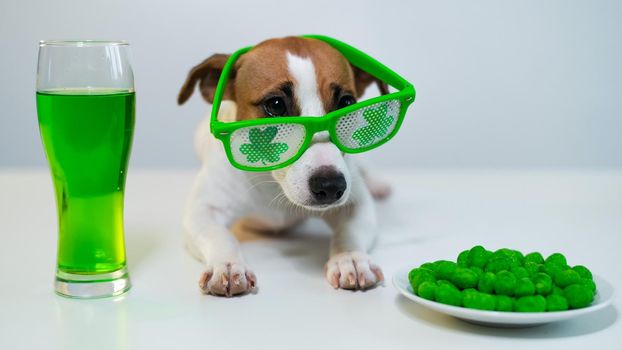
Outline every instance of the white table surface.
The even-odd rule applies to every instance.
[[[196,284],[203,267],[183,250],[180,219],[194,172],[130,170],[126,194],[126,244],[133,289],[118,299],[72,300],[57,296],[52,292],[56,243],[56,219],[51,180],[46,170],[4,170],[0,174],[0,349],[269,349],[437,349],[512,349],[516,348],[621,349],[622,329],[619,318],[620,301],[600,312],[564,322],[528,329],[495,329],[472,325],[422,308],[401,297],[389,282],[384,286],[363,293],[331,289],[321,273],[327,256],[329,233],[324,225],[312,221],[286,237],[255,240],[242,244],[242,250],[258,278],[259,293],[230,299],[201,295]],[[392,199],[380,207],[380,242],[372,254],[389,280],[398,267],[441,258],[452,258],[461,250],[479,243],[491,248],[510,247],[525,251],[564,252],[572,263],[586,264],[622,291],[622,171],[403,171],[387,173],[396,190]]]

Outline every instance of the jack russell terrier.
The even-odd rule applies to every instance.
[[[347,289],[369,289],[384,281],[380,267],[367,254],[375,240],[377,226],[374,200],[386,197],[391,192],[388,185],[371,177],[348,155],[343,153],[329,140],[327,131],[314,134],[310,147],[293,163],[283,168],[259,173],[242,171],[231,166],[223,148],[210,133],[209,117],[200,123],[195,136],[195,147],[202,164],[195,181],[184,217],[185,243],[190,253],[205,264],[205,271],[198,281],[203,293],[224,296],[230,296],[248,293],[256,287],[258,280],[242,256],[238,242],[230,230],[233,224],[244,218],[245,225],[260,231],[281,232],[312,216],[322,217],[334,232],[330,246],[330,256],[325,266],[325,276],[332,287]],[[323,41],[310,38],[287,37],[263,41],[241,56],[234,64],[217,119],[229,122],[278,116],[323,116],[327,113],[353,104],[373,82],[383,95],[389,92],[387,84],[353,65],[337,50]],[[178,97],[178,105],[183,104],[190,98],[197,84],[204,99],[213,104],[218,80],[230,55],[215,54],[191,69]]]

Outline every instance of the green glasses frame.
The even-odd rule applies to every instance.
[[[353,65],[383,81],[398,91],[359,102],[331,112],[323,116],[292,116],[268,118],[230,122],[222,122],[218,120],[218,114],[228,79],[234,64],[240,56],[252,49],[252,45],[238,50],[230,56],[223,69],[216,89],[211,113],[210,130],[213,135],[222,142],[231,165],[241,170],[250,171],[269,171],[285,167],[296,161],[309,147],[315,134],[324,131],[328,131],[332,142],[344,153],[359,153],[371,150],[387,142],[396,134],[400,127],[409,105],[415,101],[416,91],[411,83],[378,61],[350,45],[329,37],[318,35],[304,35],[300,37],[319,40],[328,44],[340,52]],[[232,133],[241,128],[256,126],[265,127],[279,124],[295,124],[303,126],[306,133],[304,141],[295,155],[281,163],[265,166],[252,167],[240,164],[235,159],[232,153],[230,139]],[[371,145],[360,148],[350,148],[340,142],[336,136],[336,125],[339,118],[362,108],[383,102],[394,100],[400,100],[400,109],[398,119],[392,131],[380,141]]]

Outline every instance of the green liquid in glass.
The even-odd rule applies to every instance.
[[[92,274],[113,272],[124,267],[126,263],[123,230],[123,206],[124,190],[128,161],[131,147],[135,117],[135,94],[127,91],[60,90],[56,91],[37,92],[37,106],[39,125],[43,143],[50,166],[56,194],[59,228],[58,255],[58,270],[69,273]]]

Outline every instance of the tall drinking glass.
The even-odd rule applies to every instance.
[[[122,294],[131,287],[126,266],[123,225],[124,190],[135,119],[135,100],[133,75],[128,56],[129,44],[121,41],[41,41],[39,49],[36,98],[40,132],[55,188],[58,218],[58,248],[55,290],[60,295],[79,298],[95,298]]]

